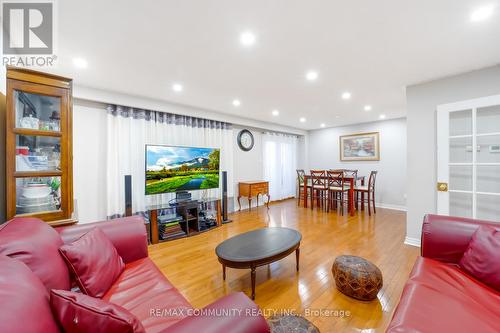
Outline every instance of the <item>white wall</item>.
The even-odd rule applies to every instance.
[[[379,206],[398,209],[405,209],[406,203],[406,119],[398,119],[368,123],[310,131],[308,141],[309,169],[334,169],[338,168],[359,169],[358,175],[369,176],[371,170],[378,171],[376,186],[376,200]],[[346,162],[341,162],[339,154],[339,136],[367,132],[380,132],[380,161]]]
[[[233,165],[234,171],[233,175],[234,183],[234,191],[235,195],[234,200],[234,211],[239,208],[237,200],[238,190],[238,182],[242,181],[263,180],[262,149],[262,130],[255,129],[239,126],[233,126],[233,159],[234,157]],[[244,128],[250,130],[254,137],[254,146],[251,150],[247,152],[240,149],[237,143],[237,137],[239,132]],[[248,208],[248,200],[245,198],[241,198],[241,209],[245,209]],[[252,201],[252,207],[255,207],[256,202],[255,197]],[[259,200],[259,205],[263,204],[262,200]]]
[[[74,198],[76,201],[77,217],[80,222],[91,222],[106,219],[106,172],[105,168],[106,156],[106,112],[105,107],[101,104],[78,100],[75,100],[73,107],[73,176]]]
[[[408,157],[408,187],[407,242],[416,245],[420,243],[420,238],[423,216],[428,213],[435,213],[437,208],[436,197],[436,144],[436,109],[438,105],[491,95],[500,94],[500,66],[492,67],[420,84],[407,87],[407,91]]]

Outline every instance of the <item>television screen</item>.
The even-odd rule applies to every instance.
[[[146,180],[145,191],[146,195],[159,194],[169,192],[194,190],[215,188],[219,188],[219,175],[220,149],[173,146],[151,145],[146,145]]]

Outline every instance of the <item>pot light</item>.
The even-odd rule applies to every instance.
[[[256,41],[256,37],[255,34],[250,31],[246,31],[240,34],[240,43],[244,46],[250,46],[254,45]]]
[[[237,107],[241,105],[241,101],[237,99],[234,99],[232,102],[233,106]]]
[[[88,63],[84,58],[78,57],[73,59],[73,63],[75,67],[83,69],[88,67]]]
[[[370,105],[365,105],[364,107],[364,111],[371,111],[372,110],[372,106]]]
[[[309,81],[313,81],[317,79],[319,74],[318,73],[318,72],[311,70],[306,73],[306,79]]]
[[[470,19],[471,22],[477,22],[485,20],[491,17],[493,13],[494,9],[494,5],[490,5],[488,6],[484,6],[479,8],[472,12]]]
[[[341,97],[343,98],[341,99],[348,100],[351,98],[351,93],[349,92],[345,92],[343,93],[342,93]]]
[[[385,119],[386,117],[386,115],[385,114],[381,114],[380,116],[379,114],[379,119]]]
[[[323,123],[321,123],[320,126],[322,128],[324,128],[326,125]]]
[[[183,90],[183,85],[179,83],[176,83],[172,85],[172,90],[176,92],[182,92]]]
[[[272,115],[274,116],[278,116],[279,114],[279,110],[276,110],[276,109],[272,111]]]
[[[302,117],[298,120],[301,120],[299,121],[303,123],[306,122],[306,118],[304,117]]]

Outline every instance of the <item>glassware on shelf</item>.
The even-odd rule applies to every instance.
[[[22,135],[16,135],[16,171],[45,171],[60,170],[60,161],[61,157],[60,148],[60,138],[58,137],[30,136]]]
[[[15,90],[14,94],[15,98],[16,120],[16,126],[20,128],[47,131],[60,131],[60,105],[61,101],[59,97],[42,95]]]

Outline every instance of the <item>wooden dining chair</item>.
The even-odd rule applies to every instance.
[[[315,208],[314,207],[314,202],[316,201],[318,207],[323,207],[327,206],[328,194],[328,181],[325,170],[310,170],[311,178],[311,209]]]
[[[296,170],[297,174],[297,178],[298,194],[298,206],[300,206],[300,203],[301,199],[305,201],[308,200],[309,194],[311,190],[311,181],[309,178],[307,181],[306,191],[304,194],[304,189],[305,171],[302,169],[298,169]]]
[[[362,205],[366,202],[368,206],[369,217],[371,215],[371,207],[373,207],[373,212],[376,213],[375,200],[375,186],[376,178],[378,171],[371,171],[369,178],[368,185],[364,186],[356,186],[354,190],[355,190],[356,197]],[[366,198],[364,197],[366,193]]]
[[[347,178],[352,177],[354,180],[354,187],[358,186],[357,185],[358,174],[358,170],[356,169],[345,169],[343,170],[344,176],[345,177]],[[355,196],[355,202],[354,200],[355,208],[358,209],[358,204]],[[345,182],[349,189],[350,188],[350,184],[349,182]]]
[[[349,190],[349,185],[347,185],[344,179],[344,170],[330,170],[327,171],[328,185],[328,202],[329,200],[328,210],[331,208],[336,208],[338,203],[340,207],[341,214],[343,215],[344,203],[348,201],[344,200],[348,197],[347,193]]]

